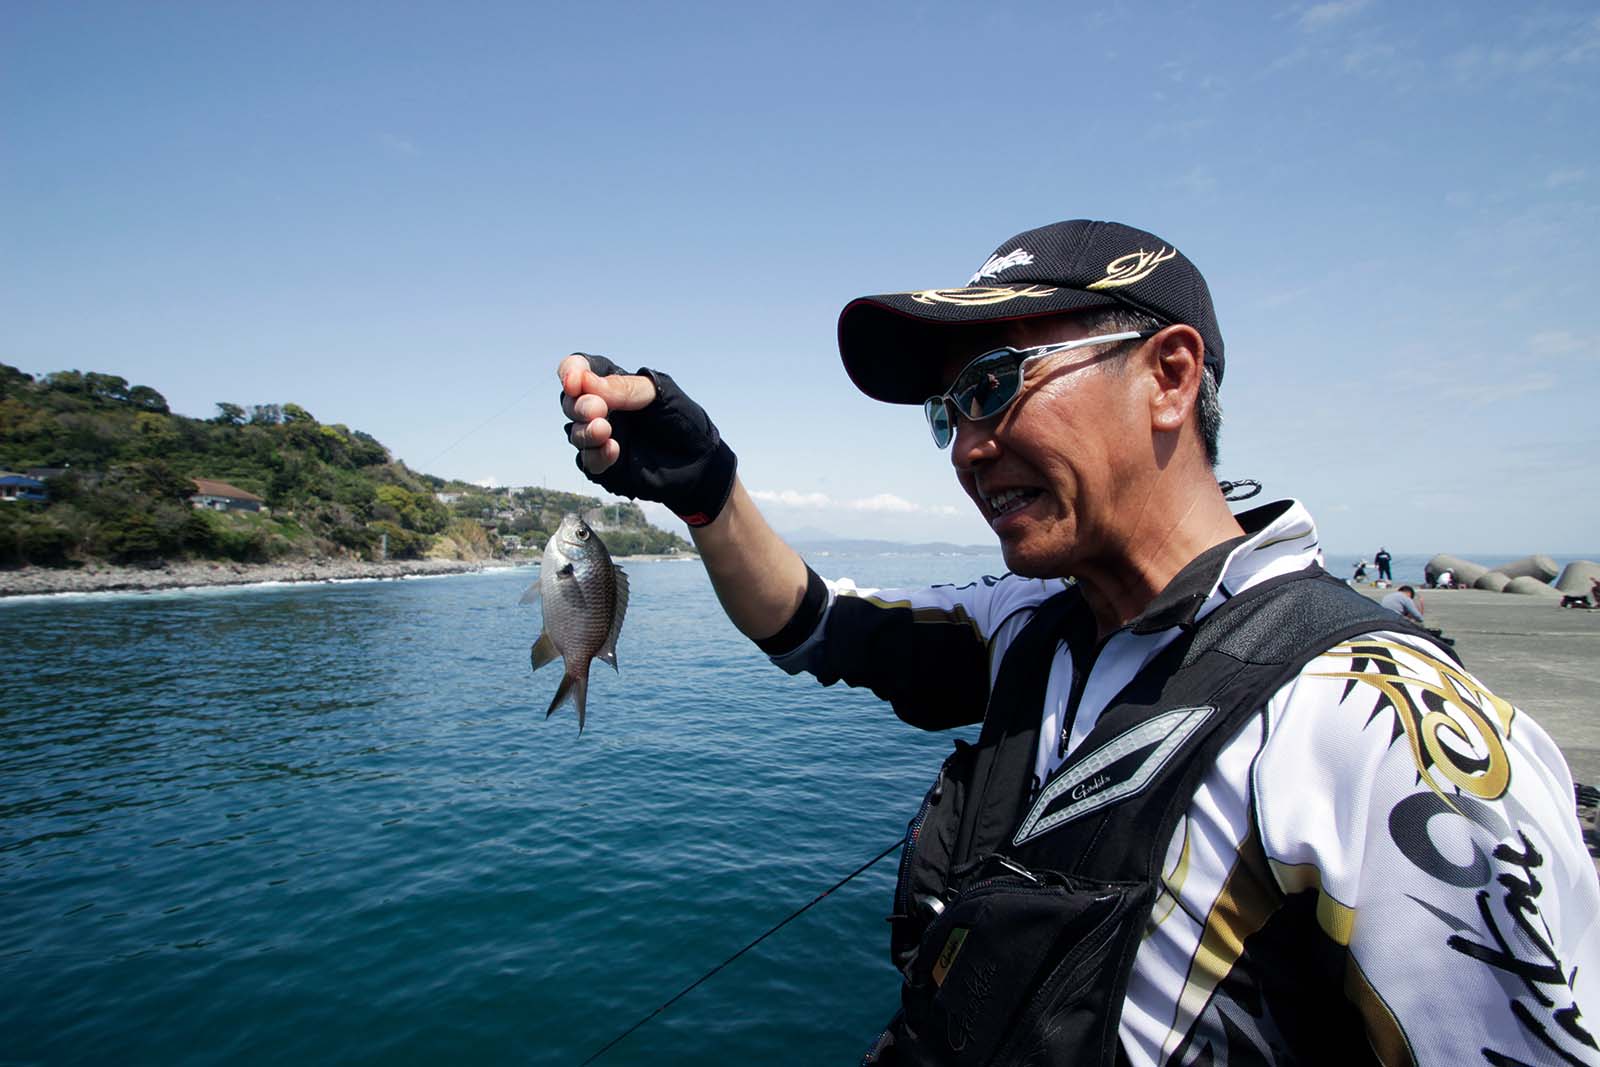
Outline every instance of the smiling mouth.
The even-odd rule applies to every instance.
[[[984,504],[994,517],[1000,517],[1022,508],[1042,494],[1040,490],[1025,488],[1014,488],[1001,491],[993,496],[984,496]]]

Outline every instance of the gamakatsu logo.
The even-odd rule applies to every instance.
[[[1128,730],[1064,767],[1042,790],[1012,841],[1018,846],[1065,823],[1136,795],[1147,787],[1188,739],[1217,712],[1215,705],[1171,709]]]
[[[1034,257],[1024,249],[1017,249],[1003,255],[997,254],[991,256],[978,271],[969,280],[967,284],[970,287],[987,278],[995,278],[1003,271],[1015,266],[1030,265],[1034,262]]]
[[[1022,287],[999,286],[917,291],[908,294],[917,302],[925,304],[947,304],[973,306],[991,305],[1019,298],[1035,299],[1050,296],[1059,291],[1054,287],[1033,285]]]
[[[1102,290],[1122,287],[1136,283],[1146,278],[1163,263],[1174,258],[1176,251],[1163,246],[1158,252],[1150,253],[1142,249],[1114,259],[1106,266],[1106,277],[1086,286],[1087,290]]]

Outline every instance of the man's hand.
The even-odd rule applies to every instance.
[[[668,375],[642,367],[637,375],[624,374],[607,357],[575,353],[561,362],[562,410],[572,421],[565,427],[570,442],[578,449],[577,464],[590,480],[619,495],[663,502],[692,527],[706,526],[718,516],[732,491],[738,462],[703,409],[686,395]]]
[[[583,354],[573,354],[564,359],[558,369],[563,391],[562,412],[573,421],[568,431],[569,440],[579,451],[579,464],[586,473],[599,476],[616,463],[621,453],[620,443],[613,437],[613,429],[608,417],[612,411],[639,411],[657,399],[655,385],[648,376],[611,373],[603,378],[591,369],[590,357]]]
[[[735,626],[757,641],[777,634],[797,612],[809,588],[806,564],[769,528],[752,499],[738,482],[735,457],[704,411],[665,374],[645,369],[634,375],[623,373],[607,358],[579,353],[564,358],[557,370],[562,382],[561,408],[571,421],[565,432],[577,450],[576,461],[587,477],[614,493],[663,502],[690,525],[692,536],[719,599]]]

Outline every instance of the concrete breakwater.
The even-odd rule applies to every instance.
[[[1590,594],[1593,581],[1600,579],[1600,565],[1591,560],[1573,560],[1562,567],[1549,555],[1536,554],[1491,568],[1451,554],[1437,554],[1425,566],[1425,581],[1430,586],[1436,585],[1446,572],[1451,575],[1453,585],[1486,591],[1540,596],[1555,599],[1565,596],[1582,596]]]

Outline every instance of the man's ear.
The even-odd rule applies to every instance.
[[[1167,327],[1147,341],[1152,388],[1150,396],[1152,427],[1161,432],[1176,432],[1188,420],[1196,405],[1204,363],[1204,343],[1197,331],[1186,325],[1179,324]]]

